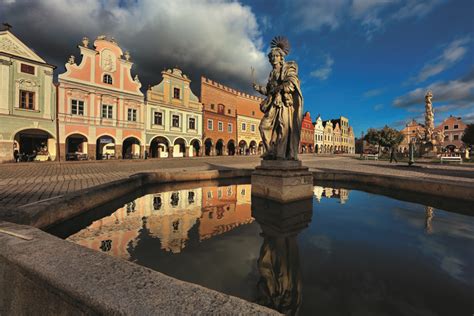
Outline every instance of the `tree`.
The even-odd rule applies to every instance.
[[[391,128],[387,126],[384,127],[384,128],[379,131],[380,136],[379,143],[381,146],[386,147],[392,148],[397,146],[403,141],[404,137],[403,133],[393,128]]]
[[[367,133],[364,137],[364,140],[368,142],[369,144],[374,145],[379,145],[380,137],[380,131],[376,130],[378,129],[371,128],[369,129],[368,129]]]
[[[473,146],[474,144],[474,123],[472,124],[468,124],[461,139],[464,144],[466,144],[466,146]]]

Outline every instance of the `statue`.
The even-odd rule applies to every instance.
[[[428,91],[425,97],[425,137],[427,141],[431,141],[433,132],[434,130],[434,113],[431,100],[433,96],[431,91]]]
[[[259,129],[265,149],[265,154],[261,157],[266,160],[298,160],[298,154],[302,121],[303,105],[303,101],[298,74],[298,67],[295,61],[291,61],[285,62],[285,58],[288,54],[290,49],[288,39],[278,36],[271,41],[271,50],[268,56],[270,62],[273,68],[269,75],[268,81],[265,87],[254,83],[253,88],[266,97],[259,106],[264,115],[260,123]]]
[[[74,64],[75,62],[75,56],[74,55],[70,55],[69,59],[68,60],[69,65],[70,64]]]

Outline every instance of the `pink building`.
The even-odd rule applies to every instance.
[[[446,149],[452,151],[456,151],[460,149],[466,147],[461,140],[463,134],[467,126],[462,120],[461,117],[454,117],[451,115],[435,128],[437,130],[443,131],[445,136],[444,140],[442,144]]]
[[[67,160],[84,159],[135,158],[143,156],[144,146],[144,95],[140,90],[141,84],[136,75],[133,79],[131,72],[132,63],[128,52],[124,53],[113,38],[109,39],[104,36],[98,36],[90,48],[88,38],[83,38],[82,43],[79,47],[82,57],[80,62],[76,62],[75,56],[71,56],[66,64],[66,72],[59,75],[58,96],[58,105],[60,157]]]

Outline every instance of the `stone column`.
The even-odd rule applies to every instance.
[[[222,154],[223,156],[227,156],[228,155],[226,146],[224,144],[222,147]]]
[[[123,159],[122,154],[122,143],[121,145],[115,144],[115,158],[118,159]]]
[[[88,144],[88,156],[90,160],[95,160],[96,158],[96,144]]]
[[[185,146],[184,157],[189,157],[193,155],[190,155],[190,151],[192,147],[193,146]]]
[[[168,149],[168,158],[173,158],[173,156],[174,146],[169,146]]]

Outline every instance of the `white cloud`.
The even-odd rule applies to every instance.
[[[380,89],[375,89],[369,90],[365,92],[364,92],[363,96],[366,98],[370,98],[381,94],[386,90],[383,88],[378,88]]]
[[[422,106],[424,103],[424,96],[428,90],[432,90],[433,94],[433,102],[443,102],[441,101],[466,104],[474,104],[474,71],[472,71],[463,78],[446,82],[437,82],[422,88],[415,89],[404,95],[397,98],[392,102],[394,106],[402,108],[410,107],[416,105]]]
[[[375,105],[374,105],[373,109],[375,110],[373,111],[378,111],[382,109],[383,109],[384,105],[382,104],[377,104]]]
[[[322,81],[326,80],[330,75],[332,72],[332,66],[334,63],[334,61],[330,55],[326,55],[325,62],[321,67],[311,72],[310,75],[319,79]]]
[[[130,51],[135,65],[135,70],[143,81],[155,84],[161,79],[161,69],[177,66],[189,74],[194,81],[198,81],[201,74],[209,76],[214,79],[250,88],[250,66],[255,68],[258,79],[264,81],[270,68],[266,56],[257,20],[250,7],[232,1],[220,0],[128,1],[70,0],[18,1],[11,3],[0,2],[0,17],[14,26],[13,32],[18,34],[26,43],[39,51],[49,61],[58,64],[60,70],[70,54],[78,55],[77,44],[84,35],[94,38],[101,33],[115,37],[121,47]]]
[[[422,69],[415,79],[418,82],[422,82],[433,76],[438,74],[452,66],[463,58],[469,48],[466,47],[471,41],[470,37],[465,37],[460,39],[457,39],[450,43],[439,56],[432,61],[424,65]]]

